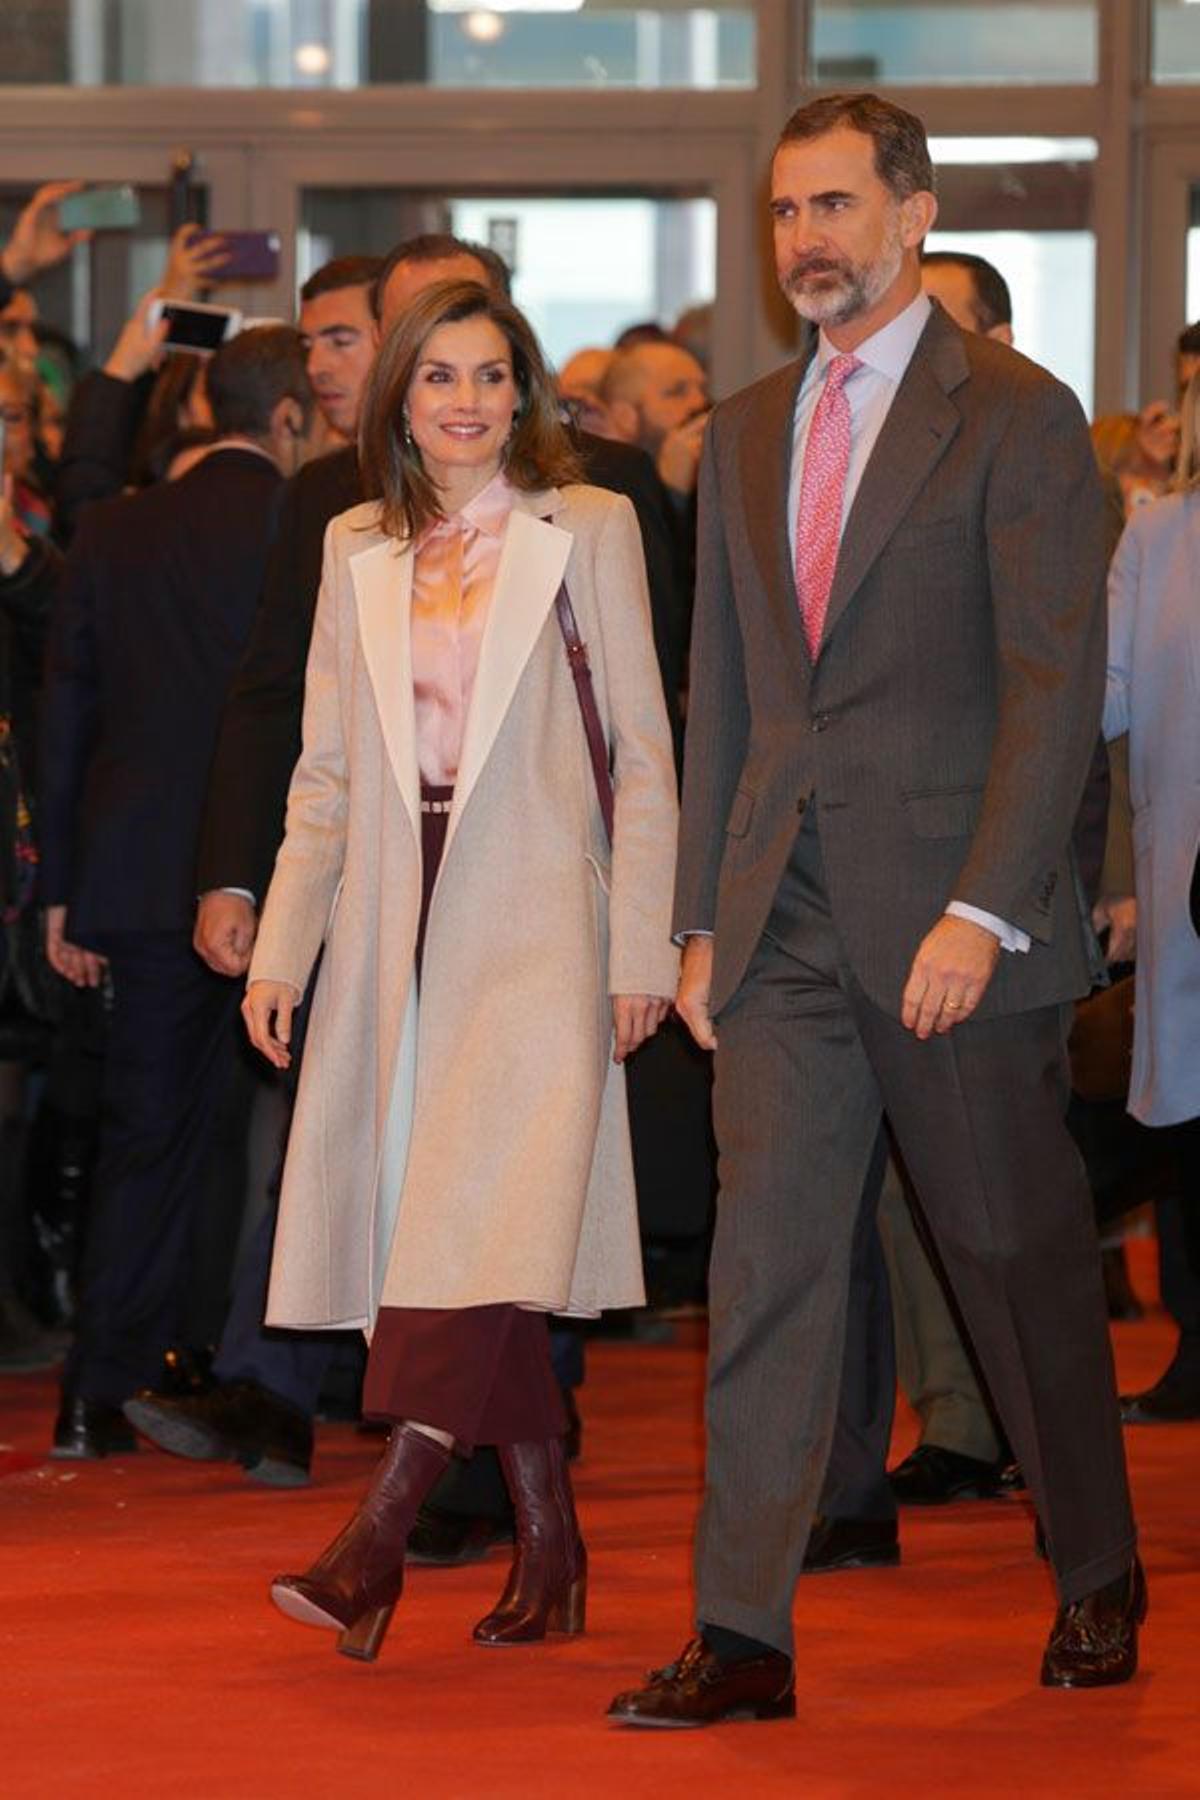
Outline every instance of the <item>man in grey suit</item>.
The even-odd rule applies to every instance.
[[[794,1713],[792,1600],[827,1459],[838,1396],[853,1238],[869,1226],[879,1186],[881,1116],[889,1115],[1045,1528],[1060,1601],[1041,1669],[1048,1686],[1106,1685],[1132,1676],[1146,1597],[1130,1507],[1094,1228],[1083,1169],[1063,1124],[1065,1007],[1089,987],[1089,959],[1069,839],[1099,725],[1105,666],[1103,506],[1082,412],[1068,390],[1013,352],[960,330],[921,291],[919,248],[937,213],[921,121],[871,94],[819,99],[788,120],[773,162],[771,203],[779,280],[798,312],[821,327],[811,353],[716,409],[702,463],[696,629],[675,922],[686,947],[677,1006],[699,1042],[716,1048],[714,1108],[722,1187],[711,1271],[707,1479],[696,1549],[697,1633],[678,1660],[614,1701],[609,1715],[629,1725],[682,1726]]]

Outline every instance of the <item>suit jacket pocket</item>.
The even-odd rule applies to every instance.
[[[755,805],[755,796],[747,790],[739,787],[736,791],[730,810],[726,826],[726,835],[737,838],[744,837],[749,829]]]
[[[904,793],[902,797],[912,829],[917,836],[932,839],[972,836],[977,824],[983,791],[982,785]]]

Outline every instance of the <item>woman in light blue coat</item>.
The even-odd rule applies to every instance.
[[[1174,1363],[1156,1387],[1126,1403],[1127,1418],[1146,1422],[1200,1415],[1200,944],[1189,915],[1189,891],[1200,838],[1200,374],[1185,394],[1179,467],[1173,493],[1133,514],[1113,560],[1109,583],[1109,655],[1104,723],[1107,738],[1129,731],[1137,932],[1133,1065],[1128,1107],[1147,1126],[1173,1127],[1181,1178],[1180,1197],[1187,1268],[1165,1271],[1165,1287],[1183,1294],[1183,1305],[1173,1305],[1182,1338]]]

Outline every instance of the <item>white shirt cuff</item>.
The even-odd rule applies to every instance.
[[[1027,953],[1031,947],[1031,939],[1028,933],[985,911],[962,902],[951,901],[946,908],[946,914],[968,920],[990,931],[998,938],[1002,948],[1007,951],[1017,953]]]

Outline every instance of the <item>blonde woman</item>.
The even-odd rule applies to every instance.
[[[545,1314],[587,1315],[640,1302],[642,1286],[622,1063],[664,1017],[677,968],[668,930],[676,825],[672,753],[653,649],[640,540],[629,502],[578,483],[548,372],[527,322],[506,301],[461,281],[419,295],[382,347],[366,397],[359,453],[372,500],[332,523],[307,678],[304,743],[243,1007],[254,1043],[279,1067],[288,1062],[292,1012],[324,942],[284,1180],[267,1323],[306,1328],[361,1326],[372,1334],[363,1406],[394,1425],[369,1494],[341,1535],[304,1574],[278,1578],[272,1597],[290,1617],[339,1629],[346,1654],[374,1657],[401,1589],[404,1541],[421,1500],[455,1451],[496,1443],[516,1509],[518,1547],[501,1603],[474,1631],[482,1644],[519,1643],[583,1626],[586,1570],[561,1437],[565,1422],[548,1355]],[[564,585],[586,645],[616,793],[611,847],[556,604]]]

